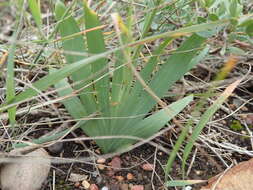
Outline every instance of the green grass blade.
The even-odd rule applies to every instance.
[[[173,55],[171,55],[155,75],[152,79],[150,83],[150,87],[158,97],[162,97],[170,87],[186,73],[191,69],[189,64],[196,55],[199,50],[206,39],[205,39],[195,34],[190,37],[175,51]],[[129,103],[125,107],[121,109],[120,116],[126,116],[130,113],[134,115],[145,114],[157,103],[146,91],[142,91],[142,94],[138,97],[134,98],[130,95],[128,100],[125,101]],[[124,121],[124,125],[126,126],[125,131],[130,126],[137,121],[131,120],[127,120],[129,121]]]
[[[190,95],[171,104],[165,108],[160,110],[159,111],[144,119],[135,124],[134,127],[128,127],[128,131],[124,135],[130,134],[137,137],[143,138],[147,138],[153,135],[159,131],[162,127],[179,113],[193,100],[193,96],[191,95]],[[118,147],[123,147],[127,144],[132,144],[136,141],[132,140],[124,139],[118,139],[116,140],[112,139],[112,150],[117,150]],[[121,134],[121,131],[117,132]]]
[[[182,144],[187,136],[191,122],[192,121],[188,122],[186,126],[182,129],[180,130],[182,130],[178,138],[177,139],[176,143],[173,148],[172,152],[171,152],[166,164],[165,169],[165,181],[167,181],[167,177],[168,177],[170,171],[171,171],[173,164],[178,152],[179,151]]]
[[[209,107],[201,117],[200,120],[194,129],[188,143],[187,144],[184,150],[183,161],[183,166],[185,166],[186,161],[188,158],[194,144],[200,134],[202,130],[213,115],[221,106],[225,100],[229,97],[240,82],[240,80],[238,80],[227,87],[225,90],[212,105],[212,106]],[[184,170],[184,167],[183,168]]]
[[[60,97],[66,96],[70,96],[70,97],[66,99],[65,98],[62,102],[70,115],[74,118],[77,119],[81,118],[87,115],[87,113],[83,105],[80,100],[73,92],[73,90],[69,84],[67,78],[63,79],[57,83],[55,84],[55,88],[58,89],[57,91]],[[55,73],[59,70],[55,69],[51,69],[50,73]],[[72,95],[72,98],[71,96]]]
[[[44,40],[45,42],[46,39],[43,33],[42,28],[42,23],[43,25],[41,11],[40,7],[41,3],[40,5],[40,0],[28,0],[28,5],[31,12],[32,16],[35,21],[35,23],[37,26],[39,33],[42,38],[42,40]]]
[[[204,180],[174,180],[166,182],[166,186],[169,187],[177,187],[182,186],[193,185],[198,183],[202,183],[206,181]]]
[[[11,104],[17,103],[33,97],[35,96],[41,91],[45,90],[50,86],[55,84],[66,77],[67,77],[83,68],[96,60],[106,56],[111,53],[110,50],[109,52],[90,57],[84,60],[79,61],[69,65],[67,65],[62,68],[57,71],[59,72],[49,74],[43,77],[39,80],[33,83],[33,87],[32,88],[28,88],[9,101],[7,101],[7,104]],[[5,110],[9,107],[4,104],[0,107],[0,112]]]
[[[42,25],[41,9],[40,8],[40,0],[28,0],[28,4],[31,11],[33,17],[37,26],[41,29]]]
[[[12,42],[11,48],[10,46],[7,62],[7,70],[6,87],[7,91],[6,92],[6,100],[8,101],[12,100],[15,96],[15,91],[14,74],[14,59],[16,46],[15,41],[13,44]],[[13,107],[8,109],[8,114],[10,123],[13,124],[15,123],[16,111],[16,107]],[[17,36],[17,34],[13,34],[16,36],[14,38],[18,37]]]
[[[42,91],[47,89],[50,86],[63,79],[64,78],[69,76],[78,71],[80,71],[80,69],[87,68],[86,66],[95,61],[104,57],[105,57],[122,49],[131,46],[129,47],[135,46],[138,44],[154,40],[165,37],[172,37],[179,36],[186,33],[205,31],[204,30],[218,26],[222,25],[227,24],[228,20],[221,20],[219,21],[205,24],[201,24],[183,28],[175,31],[167,32],[153,36],[134,42],[131,43],[121,47],[115,48],[104,53],[101,53],[97,55],[92,56],[83,60],[78,61],[69,65],[64,66],[64,67],[58,70],[60,71],[54,74],[50,74],[42,78],[38,81],[33,84],[33,87]],[[38,93],[39,92],[31,88],[28,88],[13,99],[4,104],[2,104],[0,108],[0,113],[8,108],[9,108],[8,104],[14,104],[32,97],[37,95]]]
[[[156,1],[151,0],[146,2],[148,2],[147,10],[148,9],[154,8],[152,9],[153,10],[146,13],[144,18],[143,25],[141,32],[141,39],[145,38],[147,36],[149,29],[150,31],[151,24],[152,24],[156,14],[158,10],[157,8],[162,1],[163,0],[154,0]],[[136,59],[138,56],[143,46],[144,45],[140,45],[139,47],[138,45],[134,52],[133,59]]]
[[[193,99],[193,95],[190,95],[175,102],[171,104],[167,107],[163,109],[162,109],[157,112],[146,118],[140,122],[134,127],[136,131],[136,135],[139,137],[141,137],[146,138],[151,136],[160,130],[166,123],[172,119],[186,107]]]
[[[76,123],[74,127],[69,129],[66,129],[62,131],[52,135],[44,137],[41,137],[37,139],[32,140],[32,143],[36,144],[40,144],[47,143],[51,141],[54,141],[61,138],[72,131],[84,125],[88,122],[90,121],[80,121]],[[29,144],[27,143],[16,143],[18,144],[13,144],[13,148],[20,148],[25,147],[30,145],[30,142]]]
[[[145,67],[141,70],[140,74],[144,81],[150,81],[152,72],[153,72],[155,68],[158,64],[159,63],[159,59],[160,55],[164,52],[164,50],[173,40],[173,38],[166,38],[163,43],[158,46],[157,48],[154,52],[152,56],[148,61]],[[143,87],[142,86],[139,82],[137,82],[134,87],[132,91],[131,92],[132,95],[135,96],[139,95]]]
[[[20,32],[22,28],[22,23],[24,8],[24,1],[22,1],[20,2],[20,6],[21,12],[19,16],[18,14],[17,24],[16,22],[15,29],[16,29],[12,38],[12,42],[8,52],[7,67],[6,87],[7,91],[6,92],[6,100],[7,102],[12,100],[15,96],[15,84],[14,79],[15,75],[14,70],[14,62],[16,46],[17,39]],[[13,107],[8,109],[8,113],[10,124],[14,124],[15,123],[16,113],[16,107]]]
[[[105,117],[110,115],[109,96],[109,89],[110,91],[109,82],[109,77],[108,75],[94,84],[95,89],[98,103],[98,111],[102,111]],[[106,51],[104,39],[101,28],[87,33],[86,36],[87,38],[88,52],[92,54],[98,54]],[[100,22],[96,13],[88,7],[87,3],[88,2],[84,0],[84,17],[86,30],[92,28],[99,26],[101,26]],[[106,58],[102,58],[95,61],[91,64],[91,71],[92,73],[96,73],[102,70],[107,67],[106,71],[104,72],[109,72],[108,62]]]
[[[55,9],[55,12],[56,18],[60,23],[58,27],[62,38],[80,32],[80,30],[75,20],[71,15],[70,12],[67,12],[68,10],[65,6],[61,1],[57,1]],[[71,51],[73,52],[86,53],[85,44],[83,37],[79,35],[77,35],[70,39],[66,40],[65,39],[62,43],[63,49],[66,51]],[[85,105],[87,108],[87,112],[89,109],[89,113],[93,113],[96,109],[96,104],[94,98],[91,94],[86,92],[91,92],[93,91],[92,87],[89,87],[81,93],[80,98],[83,104],[85,101]],[[74,82],[85,80],[87,78],[91,75],[91,66],[87,64],[86,66],[72,73],[71,76]],[[65,58],[66,58],[68,64],[71,64],[79,61],[85,58],[85,56],[71,55],[65,54]],[[78,89],[86,85],[88,83],[84,83],[74,86],[75,89]]]
[[[116,60],[114,68],[122,67],[118,69],[113,72],[112,87],[112,106],[113,112],[112,116],[117,115],[117,110],[120,104],[122,104],[122,98],[124,94],[128,94],[128,92],[131,86],[133,78],[132,72],[131,71],[127,64],[130,64],[131,60],[131,53],[132,47],[128,47],[123,49],[115,54],[115,60]],[[118,36],[121,47],[122,46],[131,42],[132,41],[132,37],[129,28],[126,27],[130,27],[124,24],[122,19],[119,15],[115,13],[112,17],[115,27],[116,32]]]

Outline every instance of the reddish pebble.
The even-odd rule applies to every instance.
[[[123,176],[115,176],[115,179],[117,179],[117,181],[121,182],[125,179],[124,178]]]
[[[117,171],[121,169],[121,165],[122,161],[121,161],[120,157],[116,156],[117,157],[114,157],[110,163],[110,165],[111,165],[113,170],[117,170]]]
[[[90,190],[99,190],[98,186],[95,184],[91,184],[90,186]]]
[[[148,171],[153,171],[154,167],[152,164],[146,163],[148,164],[143,164],[142,167],[143,170]]]
[[[131,187],[131,190],[144,190],[144,186],[142,185],[135,185]]]
[[[249,114],[251,115],[247,115],[245,120],[247,124],[253,126],[253,114]]]
[[[78,182],[77,182],[73,185],[78,188],[79,186],[80,188],[80,183]]]
[[[127,176],[128,181],[129,180],[133,180],[134,178],[133,174],[132,173],[128,173]]]
[[[107,169],[109,170],[105,173],[110,177],[112,177],[115,173],[115,171],[110,168]]]

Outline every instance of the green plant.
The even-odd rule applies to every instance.
[[[143,21],[142,38],[136,41],[132,35],[132,21],[131,8],[128,9],[128,19],[126,25],[116,13],[112,16],[118,41],[118,47],[111,50],[107,51],[101,25],[97,14],[88,6],[86,1],[83,3],[85,31],[81,32],[80,28],[71,13],[72,5],[67,9],[62,2],[57,1],[55,8],[55,14],[57,22],[55,29],[50,37],[37,42],[46,45],[54,42],[53,35],[58,30],[62,38],[57,40],[62,46],[67,64],[59,68],[50,69],[50,73],[34,83],[32,87],[17,95],[8,99],[6,103],[1,106],[0,111],[10,110],[22,102],[33,99],[41,92],[54,85],[60,97],[62,97],[62,102],[72,117],[78,120],[82,120],[91,114],[97,113],[97,118],[85,122],[80,122],[78,126],[88,135],[92,137],[105,137],[95,140],[104,152],[114,152],[122,149],[136,142],[136,138],[144,139],[150,137],[158,131],[170,120],[186,107],[192,100],[194,96],[190,95],[167,106],[161,99],[168,89],[187,72],[197,64],[208,52],[208,48],[205,44],[207,37],[196,33],[212,29],[230,23],[228,19],[205,23],[198,24],[180,28],[180,29],[149,36],[149,29],[157,12],[156,8],[161,1],[157,1]],[[141,64],[137,61],[143,44],[152,41],[164,38],[164,42],[157,46],[153,53],[141,71],[137,72],[135,68]],[[165,49],[174,39],[180,37],[185,39],[179,48],[174,51],[172,55],[161,60],[159,55],[163,53]],[[42,22],[39,11],[31,11],[39,28]],[[113,70],[109,72],[109,55],[113,55],[115,61]],[[39,5],[39,1],[34,2],[30,1],[30,8],[38,10]],[[161,110],[153,112],[152,110],[156,103],[162,106]],[[72,52],[79,53],[74,55],[68,52]],[[85,38],[81,35],[85,33]]]

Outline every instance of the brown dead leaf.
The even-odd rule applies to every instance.
[[[225,172],[214,177],[208,180],[208,185],[204,187],[201,188],[201,190],[252,190],[253,188],[253,159],[248,160],[250,161],[246,161],[239,164],[230,169]]]

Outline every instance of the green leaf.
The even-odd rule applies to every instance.
[[[237,7],[238,3],[237,0],[231,0],[230,3],[229,10],[231,17],[236,17],[237,15]]]
[[[143,69],[141,70],[140,74],[144,81],[148,81],[147,82],[151,80],[152,73],[155,69],[156,65],[157,67],[160,61],[159,59],[160,55],[162,55],[166,47],[171,43],[172,43],[173,39],[174,38],[166,38],[163,43],[160,44],[157,48],[152,55],[152,56],[148,61]],[[138,95],[141,91],[143,87],[142,86],[140,83],[136,83],[132,91],[131,90],[131,94],[136,95]]]
[[[61,1],[57,1],[55,8],[55,13],[57,21],[60,22],[58,27],[61,35],[63,38],[67,36],[75,34],[80,32],[80,30],[75,20],[67,10],[65,6]],[[62,44],[64,51],[69,52],[67,51],[73,52],[84,53],[84,55],[86,51],[85,47],[85,43],[83,37],[79,35],[77,35],[72,38],[67,40],[63,40]],[[87,79],[91,74],[92,73],[90,64],[87,64],[87,65],[72,73],[71,74],[71,78],[72,78],[74,82],[81,82],[79,84],[74,86],[75,89],[79,89],[86,85],[89,81],[82,82],[80,81],[83,81]],[[95,100],[92,94],[88,93],[93,91],[92,87],[89,87],[82,91],[82,92],[80,96],[82,103],[84,103],[87,108],[88,113],[92,113],[96,111],[96,105]],[[67,61],[68,64],[72,64],[86,58],[86,56],[72,55],[65,53],[65,57]]]
[[[112,116],[116,116],[117,115],[118,105],[122,103],[122,98],[129,93],[129,88],[130,90],[133,80],[133,75],[131,70],[128,65],[131,61],[132,63],[131,52],[132,48],[131,47],[127,47],[123,49],[122,50],[115,53],[115,62],[113,75],[112,82],[111,106],[112,110]],[[112,15],[112,19],[114,23],[115,29],[117,33],[119,40],[120,47],[121,46],[123,46],[127,44],[131,43],[132,39],[131,33],[128,27],[130,27],[129,25],[125,25],[121,17],[116,13]]]
[[[202,183],[206,181],[204,180],[174,180],[166,182],[166,186],[169,187],[175,187],[184,186],[191,185],[199,183]]]
[[[240,82],[240,80],[238,80],[227,87],[225,90],[218,98],[205,112],[201,117],[200,120],[196,126],[193,130],[192,134],[190,137],[189,141],[186,146],[184,150],[183,161],[183,169],[194,144],[200,134],[202,130],[213,115],[221,106],[225,100],[229,97]]]
[[[141,121],[134,127],[136,131],[136,135],[139,137],[141,137],[146,138],[151,136],[161,129],[165,124],[173,118],[185,108],[193,99],[193,95],[190,95],[171,104],[167,107],[162,109],[157,112],[146,118]]]
[[[173,84],[182,77],[185,73],[191,69],[189,64],[196,55],[197,51],[198,52],[205,40],[205,39],[195,34],[194,34],[183,43],[180,48],[177,49],[167,60],[156,73],[152,79],[149,84],[150,87],[158,97],[162,97]],[[127,100],[123,100],[128,104],[123,106],[120,115],[122,116],[126,116],[130,113],[134,115],[145,114],[157,103],[146,91],[142,91],[141,95],[133,94],[129,96]],[[124,121],[126,126],[129,125],[129,126],[133,125],[132,120],[127,120],[129,121]]]
[[[14,66],[15,68],[14,61],[16,48],[16,44],[18,37],[19,33],[21,32],[22,26],[22,22],[24,10],[24,1],[20,1],[20,14],[18,14],[17,19],[17,21],[15,25],[15,31],[11,41],[11,44],[8,52],[7,67],[6,87],[6,98],[7,102],[12,100],[15,96],[15,86],[14,77],[15,79]],[[8,109],[8,113],[10,124],[14,124],[16,121],[15,122],[16,116],[16,107],[13,107]]]
[[[196,55],[205,39],[195,34],[187,39],[181,46],[173,55],[168,58],[168,59],[156,73],[149,84],[151,88],[156,94],[158,97],[162,97],[172,84],[178,80],[198,62],[191,62]],[[117,126],[121,126],[121,131],[114,130],[112,135],[128,135],[132,127],[142,120],[145,115],[152,109],[156,102],[146,91],[142,90],[140,94],[134,94],[126,95],[126,98],[122,100],[122,104],[119,105],[118,116],[123,117],[130,117],[133,115],[137,117],[130,119],[123,119],[119,120],[113,125]],[[111,143],[113,147],[111,151],[115,151],[114,150],[120,142],[119,140],[112,139]]]
[[[253,23],[249,24],[248,24],[246,28],[246,32],[248,36],[252,37],[253,35]]]
[[[77,119],[79,119],[87,115],[87,113],[85,109],[84,110],[84,106],[81,102],[79,98],[78,98],[69,84],[67,79],[65,78],[55,84],[55,88],[56,88],[58,93],[60,97],[68,96],[70,97],[65,98],[62,102],[70,115],[74,118]],[[59,71],[56,69],[52,69],[51,68],[50,73],[55,73]]]
[[[178,30],[174,31],[167,32],[149,37],[146,38],[126,45],[118,48],[115,48],[112,50],[92,56],[83,60],[78,61],[69,65],[67,65],[60,69],[57,73],[51,74],[48,75],[43,77],[38,81],[33,84],[33,88],[28,88],[13,99],[9,101],[1,106],[0,111],[1,112],[5,110],[10,107],[9,104],[14,104],[32,97],[36,96],[38,93],[37,89],[41,90],[41,91],[45,90],[50,86],[56,83],[62,79],[71,75],[76,72],[81,70],[94,61],[107,56],[122,49],[130,46],[134,46],[138,44],[155,40],[160,38],[167,37],[174,37],[186,32],[188,33],[201,31],[218,26],[226,24],[229,20],[218,20],[220,21],[205,24],[201,24],[183,28]]]
[[[37,26],[40,28],[42,27],[42,20],[41,13],[40,4],[40,0],[28,0],[28,4],[31,11],[33,17]]]
[[[10,48],[9,51],[7,62],[7,70],[6,87],[7,91],[6,92],[6,100],[8,101],[12,100],[15,96],[15,91],[14,74],[14,59],[16,47],[16,42],[12,43]],[[13,107],[8,109],[8,114],[10,123],[13,124],[15,123],[16,111],[16,107]],[[15,36],[14,38],[17,38],[17,34],[16,32]],[[15,40],[17,39],[13,39]]]
[[[109,89],[110,91],[109,82],[109,76],[107,75],[100,80],[94,84],[95,89],[98,103],[98,110],[96,111],[103,111],[101,112],[105,115],[102,116],[110,116],[109,95]],[[88,47],[88,52],[92,54],[98,54],[106,51],[104,39],[101,29],[96,29],[98,30],[91,31],[86,34]],[[84,15],[85,25],[86,29],[90,29],[101,25],[98,18],[97,14],[92,10],[88,7],[87,2],[88,1],[84,0]],[[104,69],[106,70],[102,73],[105,73],[109,72],[109,66],[107,62],[108,62],[106,58],[102,58],[95,61],[91,64],[91,71],[92,73],[96,73]]]

